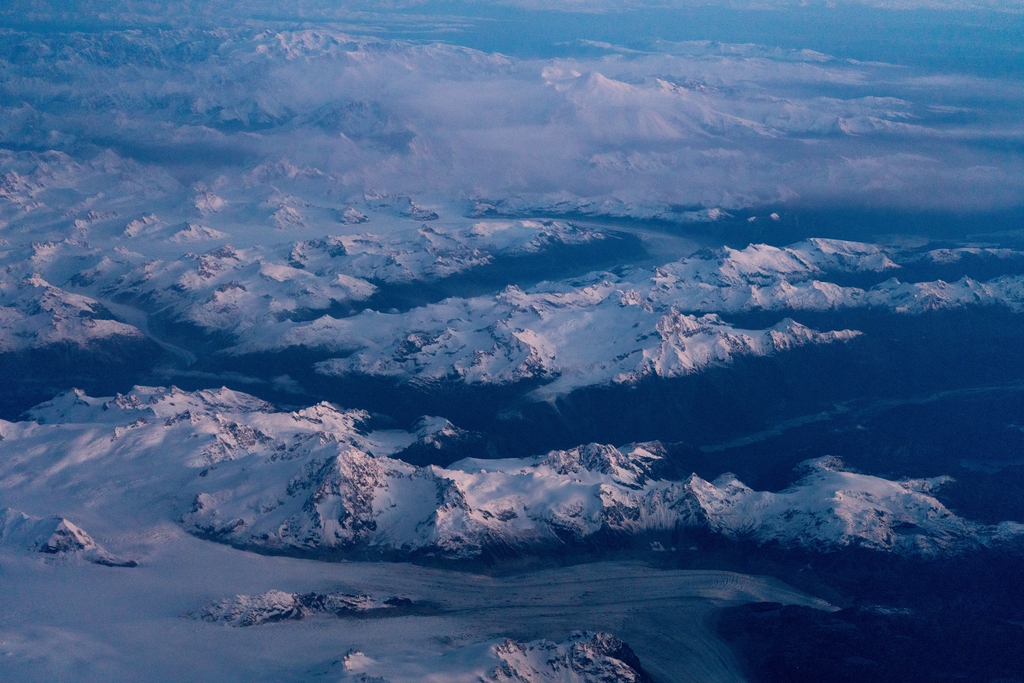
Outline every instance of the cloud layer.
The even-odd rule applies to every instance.
[[[529,60],[448,45],[393,41],[325,30],[274,31],[248,28],[212,31],[122,31],[50,35],[4,32],[0,47],[6,87],[0,110],[0,144],[17,149],[57,149],[79,156],[104,148],[166,169],[188,183],[283,159],[322,174],[340,195],[390,194],[503,203],[540,210],[577,205],[590,212],[655,217],[680,206],[737,208],[787,202],[890,205],[934,209],[989,209],[1018,204],[1024,191],[1024,167],[1019,150],[1024,130],[1017,117],[1024,91],[1019,82],[920,71],[887,64],[853,62],[810,51],[709,43],[656,43],[641,51],[591,43],[586,58]]]

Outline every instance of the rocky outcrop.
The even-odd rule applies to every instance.
[[[410,599],[397,597],[377,598],[371,596],[340,593],[288,593],[272,590],[260,595],[238,595],[214,602],[186,616],[209,622],[217,622],[236,627],[247,627],[282,621],[300,620],[316,614],[326,614],[341,617],[364,616],[379,613],[408,613],[414,604]]]

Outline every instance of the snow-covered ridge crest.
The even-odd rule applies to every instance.
[[[525,291],[513,286],[492,297],[450,300],[462,314],[484,315],[491,307],[510,307],[521,312],[551,308],[578,308],[598,305],[614,293],[621,302],[664,313],[673,308],[688,312],[732,312],[751,309],[823,308],[810,293],[827,285],[840,294],[847,291],[835,285],[814,282],[794,289],[790,284],[808,282],[814,277],[836,272],[879,272],[898,267],[878,246],[837,240],[813,239],[782,249],[765,245],[750,245],[745,249],[703,253],[659,268],[619,277],[600,272],[588,279],[555,283]],[[284,324],[269,333],[247,335],[236,350],[243,352],[296,343],[307,345],[317,344],[317,331],[310,325]],[[354,236],[323,243],[297,245],[291,259],[313,265],[322,254],[341,250],[357,264],[367,258],[363,252],[365,236]],[[390,319],[412,331],[431,320],[430,312],[410,311],[405,318]],[[514,231],[505,222],[478,223],[470,232],[490,236]],[[562,243],[572,239],[592,241],[601,235],[584,230],[577,235],[564,226],[554,233]],[[412,274],[399,272],[385,278],[376,273],[376,264],[370,270],[358,269],[352,273],[369,279],[408,279]],[[535,224],[549,231],[562,225],[555,220]],[[387,268],[395,269],[402,260],[392,253],[387,261]],[[334,324],[328,318],[316,321],[318,328]],[[422,253],[433,255],[438,251],[427,247]],[[830,301],[825,309],[839,304]]]
[[[383,234],[366,233],[334,236],[319,240],[296,243],[290,256],[292,263],[316,272],[334,269],[352,276],[379,282],[406,282],[447,277],[489,264],[497,257],[519,256],[536,253],[556,245],[579,245],[606,239],[603,233],[580,227],[567,221],[489,220],[453,227],[437,226],[424,224],[417,229]]]
[[[826,456],[802,462],[796,470],[804,475],[788,488],[777,493],[753,491],[730,473],[709,482],[692,476],[688,484],[691,493],[705,515],[710,528],[730,538],[755,540],[764,543],[776,542],[785,547],[801,547],[820,550],[851,546],[905,553],[943,553],[987,543],[1017,524],[1005,524],[999,527],[985,527],[957,517],[931,494],[951,479],[947,477],[894,481],[848,471],[837,457]]]
[[[29,413],[37,422],[3,423],[0,445],[0,483],[8,499],[97,511],[108,507],[112,522],[125,514],[179,520],[190,532],[241,547],[322,557],[354,556],[476,558],[493,551],[535,552],[577,544],[599,543],[604,536],[664,535],[685,528],[706,529],[729,538],[823,551],[854,546],[895,553],[947,553],[1020,538],[1024,527],[1008,522],[993,528],[958,517],[932,495],[946,478],[898,481],[847,471],[833,458],[804,462],[800,479],[782,492],[754,491],[729,474],[710,482],[694,475],[680,481],[658,443],[614,446],[591,444],[525,459],[464,459],[447,467],[415,466],[387,455],[425,435],[393,432],[379,435],[361,430],[366,413],[338,410],[325,403],[292,413],[275,412],[258,399],[227,390],[194,392],[140,387],[114,399],[96,399],[69,392]],[[435,429],[442,437],[449,424],[436,419],[421,425],[420,431]]]
[[[0,344],[41,345],[52,343],[45,330],[48,320],[21,320],[61,302],[61,323],[60,335],[70,340],[141,333],[122,323],[93,313],[99,302],[129,305],[173,323],[195,325],[209,333],[238,334],[265,323],[361,309],[383,283],[398,284],[442,279],[480,269],[502,258],[521,258],[564,247],[577,247],[606,239],[605,233],[557,220],[452,220],[451,206],[438,207],[444,219],[428,224],[421,221],[440,218],[406,195],[338,197],[321,171],[287,162],[265,162],[244,175],[232,170],[211,185],[180,186],[155,167],[145,167],[107,151],[91,163],[79,163],[61,153],[0,153],[1,222],[6,236],[0,247]]]
[[[1016,311],[1024,310],[1024,280],[1019,276],[1003,276],[984,283],[965,277],[955,282],[936,281],[911,283],[893,277],[868,288],[839,285],[826,279],[837,273],[882,273],[899,270],[901,261],[909,263],[920,260],[919,255],[901,253],[871,244],[831,239],[813,238],[784,248],[761,244],[752,244],[741,250],[726,248],[715,251],[704,251],[655,269],[653,276],[645,282],[635,278],[631,297],[654,308],[673,306],[681,310],[726,313],[758,310],[823,311],[850,308],[868,308],[908,314],[973,305],[1002,305]]]
[[[76,389],[59,395],[26,411],[25,416],[40,423],[107,422],[124,420],[125,415],[159,418],[177,418],[183,411],[192,410],[204,415],[214,415],[220,413],[272,413],[274,408],[270,404],[253,396],[224,387],[212,390],[184,391],[174,386],[168,388],[137,386],[126,394],[118,394],[112,398],[93,398]],[[316,411],[319,406],[313,406],[306,411]]]
[[[332,463],[315,462],[290,481],[274,508],[254,515],[252,498],[238,499],[232,491],[200,495],[183,520],[188,529],[241,546],[308,552],[362,551],[467,558],[498,548],[552,547],[606,533],[632,535],[669,532],[678,528],[704,528],[733,539],[823,551],[853,546],[882,551],[929,554],[955,552],[1011,537],[1020,531],[1013,523],[991,528],[958,518],[930,493],[946,479],[895,481],[844,471],[833,458],[805,462],[806,475],[783,492],[755,492],[728,474],[710,482],[693,475],[682,482],[657,478],[654,470],[661,457],[655,444],[621,449],[593,444],[525,460],[463,460],[447,468],[416,468],[391,459],[375,459],[349,448]]]
[[[561,247],[576,247],[607,239],[605,234],[563,221],[491,220],[411,227],[408,219],[368,211],[379,224],[371,231],[353,233],[348,224],[372,220],[353,206],[320,206],[292,196],[274,199],[301,217],[294,205],[319,216],[301,235],[266,235],[205,214],[200,218],[223,229],[194,223],[195,216],[177,206],[158,215],[141,209],[131,221],[106,217],[89,222],[87,233],[61,240],[33,241],[3,254],[7,273],[0,275],[0,306],[10,308],[11,327],[16,313],[31,306],[48,308],[43,291],[26,292],[18,281],[35,279],[81,313],[100,300],[132,305],[173,322],[194,325],[210,333],[240,334],[264,324],[363,308],[382,283],[397,284],[443,279],[487,266],[500,258],[520,258]],[[101,325],[89,314],[89,328],[122,325],[115,330],[124,335],[131,329],[114,321]],[[243,196],[234,203],[251,203],[252,198]],[[14,327],[11,337],[28,335]],[[45,283],[47,277],[68,291]],[[196,251],[183,253],[186,243]]]
[[[93,163],[80,164],[63,155],[26,153],[3,156],[11,170],[5,188],[27,202],[42,202],[33,212],[11,214],[11,247],[2,252],[7,269],[0,285],[0,343],[19,348],[71,340],[143,338],[139,330],[100,311],[103,303],[135,306],[137,315],[157,314],[167,323],[192,325],[219,337],[232,353],[279,351],[293,347],[316,347],[356,356],[323,365],[323,371],[387,376],[416,382],[451,376],[470,384],[560,379],[549,394],[645,374],[635,359],[652,353],[659,320],[673,311],[697,315],[769,310],[797,318],[796,312],[865,308],[905,313],[979,305],[1024,306],[1024,278],[1011,275],[984,282],[969,280],[907,283],[892,279],[867,288],[837,285],[833,274],[899,273],[898,263],[916,259],[894,248],[817,237],[784,247],[756,244],[740,249],[702,251],[675,262],[619,275],[605,273],[482,297],[459,298],[396,315],[357,315],[359,330],[334,317],[385,304],[374,299],[384,286],[448,278],[484,267],[499,259],[606,240],[607,234],[566,221],[451,217],[452,206],[438,206],[439,220],[426,223],[407,214],[426,200],[403,195],[336,197],[327,192],[323,173],[288,162],[266,162],[243,179],[230,172],[211,186],[178,187],[158,171],[107,153]],[[286,207],[301,220],[284,232],[270,225],[251,227],[252,216],[265,214],[268,221]],[[573,337],[584,320],[591,339],[604,340],[580,359],[573,357]],[[202,214],[194,201],[210,207],[213,194],[226,202],[217,212]],[[626,315],[616,310],[611,301],[638,309]],[[189,254],[177,239],[197,238]],[[36,276],[48,287],[21,286]],[[52,308],[54,295],[64,308]]]
[[[575,631],[566,641],[558,643],[546,640],[519,642],[508,638],[466,646],[445,654],[412,663],[395,659],[375,660],[358,651],[347,653],[343,659],[345,674],[341,681],[393,683],[414,683],[424,680],[425,671],[430,680],[443,680],[452,683],[649,683],[653,680],[644,670],[639,659],[625,642],[608,633]]]
[[[188,254],[169,260],[143,260],[136,255],[124,254],[102,260],[92,270],[81,272],[79,281],[107,296],[133,302],[145,302],[146,307],[162,309],[164,315],[178,322],[190,323],[210,332],[219,331],[237,333],[265,322],[285,318],[307,310],[327,309],[336,304],[364,301],[376,291],[376,287],[365,280],[337,271],[311,272],[288,262],[285,255],[261,248],[236,249],[227,244],[200,254]]]
[[[793,282],[832,273],[880,272],[900,268],[883,249],[873,244],[834,239],[813,238],[782,248],[761,244],[752,244],[741,250],[727,247],[714,251],[705,251],[662,267],[656,273],[656,281],[661,284],[697,281],[707,285],[760,285],[776,283],[783,279]]]
[[[133,447],[152,448],[153,431],[160,441],[179,437],[190,440],[189,447],[177,449],[188,467],[199,467],[256,453],[276,459],[291,458],[328,443],[360,442],[360,424],[370,417],[365,411],[353,410],[341,411],[329,404],[322,403],[291,413],[275,412],[271,405],[253,396],[225,388],[188,392],[169,387],[135,387],[127,394],[108,399],[91,398],[79,390],[67,392],[26,412],[26,417],[40,424],[74,424],[106,429],[103,434],[116,448],[130,453]]]
[[[318,325],[296,328],[286,333],[280,342],[356,351],[349,356],[322,362],[317,367],[322,374],[385,376],[420,384],[456,380],[471,384],[509,384],[524,380],[541,380],[549,382],[534,393],[538,397],[566,393],[583,386],[632,383],[646,376],[678,377],[725,365],[742,356],[768,356],[802,346],[849,341],[861,333],[852,330],[818,332],[787,318],[769,329],[749,330],[732,327],[716,314],[690,315],[671,307],[660,313],[632,299],[614,283],[606,280],[576,290],[528,294],[512,286],[494,299],[449,300],[398,316],[368,312],[352,318],[318,321]]]

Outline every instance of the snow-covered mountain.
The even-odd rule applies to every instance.
[[[189,350],[156,342],[189,362],[218,351],[235,356],[309,349],[321,356],[339,355],[316,366],[326,376],[367,375],[414,383],[509,384],[525,380],[543,384],[532,396],[543,399],[588,386],[629,383],[648,376],[675,377],[730,363],[735,357],[768,355],[801,346],[850,340],[856,330],[811,330],[798,322],[802,313],[866,308],[880,314],[913,314],[972,306],[1024,307],[1024,278],[1011,273],[983,282],[976,280],[901,282],[899,264],[948,264],[977,251],[1012,264],[1011,254],[967,246],[945,249],[899,248],[832,239],[809,239],[783,248],[757,243],[742,249],[703,250],[656,267],[636,267],[520,287],[495,284],[489,294],[453,297],[397,311],[387,289],[436,282],[550,254],[615,245],[608,230],[564,221],[464,217],[465,207],[441,201],[428,207],[409,196],[381,193],[337,195],[323,173],[283,161],[225,175],[215,184],[184,186],[159,171],[107,152],[86,164],[58,152],[6,153],[0,221],[5,221],[0,278],[0,353],[65,344],[85,348],[108,342],[141,344],[158,329]],[[747,330],[728,321],[730,315],[755,311],[779,312],[777,325]],[[853,277],[867,285],[839,284]]]
[[[485,267],[498,259],[524,259],[554,248],[579,247],[606,239],[606,234],[559,221],[445,220],[424,224],[420,215],[394,207],[412,203],[408,197],[365,196],[341,202],[325,195],[316,177],[303,179],[299,169],[268,169],[217,190],[181,187],[154,171],[110,154],[84,165],[60,153],[8,155],[0,158],[13,168],[3,176],[5,193],[0,218],[6,224],[0,290],[5,336],[38,346],[101,336],[140,334],[125,317],[126,327],[80,323],[75,331],[48,320],[25,320],[37,309],[49,311],[58,293],[63,306],[92,311],[104,303],[124,316],[155,316],[165,322],[197,327],[207,333],[237,335],[251,328],[285,319],[314,319],[327,313],[361,309],[382,283],[397,284],[437,280]],[[253,227],[253,213],[269,200],[284,204],[296,222],[285,232],[271,224]],[[280,194],[276,184],[295,174],[307,198]],[[296,207],[312,215],[307,222]]]
[[[650,271],[639,270],[619,277],[608,273],[521,290],[513,286],[493,296],[454,298],[399,314],[368,311],[344,320],[326,317],[307,323],[283,322],[247,336],[231,350],[235,353],[278,350],[298,346],[345,352],[348,356],[320,363],[317,370],[326,375],[373,375],[420,383],[459,381],[471,384],[508,384],[529,378],[548,382],[534,393],[537,398],[566,393],[578,387],[633,382],[645,376],[676,377],[724,364],[741,355],[763,356],[804,345],[850,340],[859,333],[853,330],[817,332],[787,318],[766,330],[738,330],[718,316],[760,310],[792,312],[868,308],[891,313],[914,314],[966,306],[999,305],[1017,311],[1024,307],[1024,277],[1007,275],[983,284],[967,278],[951,284],[941,281],[905,284],[892,277],[868,289],[840,285],[819,278],[838,273],[878,273],[898,269],[898,265],[876,245],[834,240],[814,239],[785,248],[758,245],[695,255]]]
[[[245,548],[326,557],[358,556],[472,558],[491,552],[538,552],[605,536],[663,535],[685,528],[706,529],[726,537],[824,551],[853,546],[898,553],[945,553],[1017,539],[1024,528],[1011,522],[991,528],[957,517],[931,494],[945,479],[897,481],[846,471],[832,458],[805,462],[803,476],[779,493],[753,491],[728,474],[710,483],[693,474],[684,480],[665,479],[666,459],[658,443],[615,447],[593,444],[519,460],[464,459],[446,468],[414,465],[387,456],[425,437],[411,433],[363,431],[364,412],[337,410],[326,403],[293,413],[276,412],[258,399],[227,390],[194,392],[141,387],[113,399],[93,399],[77,393],[64,394],[28,413],[34,422],[0,423],[0,482],[6,499],[23,506],[75,511],[110,529],[125,515],[153,522],[175,518],[194,534]],[[435,420],[441,435],[449,423]]]
[[[421,384],[455,380],[472,384],[507,384],[527,379],[545,382],[537,397],[568,392],[576,387],[631,382],[646,376],[675,377],[728,363],[739,355],[768,355],[798,346],[848,340],[858,334],[851,330],[816,332],[788,318],[767,329],[739,330],[718,316],[756,309],[791,313],[864,307],[903,314],[978,305],[1024,306],[1024,279],[1010,274],[985,283],[975,281],[902,283],[892,277],[868,289],[835,284],[826,278],[837,273],[879,273],[898,269],[898,255],[870,244],[814,239],[783,248],[760,245],[702,253],[650,270],[635,270],[620,276],[605,273],[523,289],[511,286],[494,295],[450,299],[396,314],[369,310],[351,317],[332,317],[368,307],[379,284],[429,281],[488,265],[497,255],[510,257],[606,239],[604,234],[558,221],[488,221],[453,228],[425,226],[377,234],[359,233],[239,248],[224,244],[200,254],[181,254],[156,241],[108,250],[71,238],[12,249],[0,286],[0,349],[11,351],[63,343],[81,346],[112,339],[144,343],[147,315],[214,335],[233,355],[301,347],[351,354],[317,366],[324,375],[380,375]],[[129,224],[130,232],[161,225],[153,215]],[[105,238],[118,245],[126,239],[119,233]],[[51,285],[40,273],[65,284]]]
[[[945,12],[954,0],[852,0],[837,8],[774,0],[766,23],[744,38],[733,7],[698,7],[709,40],[685,40],[690,24],[647,30],[667,11],[660,0],[523,0],[442,2],[9,0],[0,7],[0,414],[0,489],[0,681],[121,680],[581,683],[742,680],[744,655],[713,628],[725,607],[768,601],[820,610],[877,598],[874,567],[1001,571],[1024,552],[1021,514],[1011,493],[1021,419],[1013,410],[1024,371],[1014,353],[1024,335],[1020,65],[997,0],[966,0],[970,26]],[[842,36],[906,3],[934,6],[920,22],[895,22],[897,41],[851,43]],[[821,593],[813,598],[772,577],[713,570],[740,557]],[[724,470],[734,462],[747,482],[778,481],[780,463],[808,458],[779,490],[755,490]],[[896,480],[888,473],[962,472],[964,482],[943,492],[948,477]],[[918,622],[923,596],[883,587]],[[834,447],[877,469],[860,473],[823,454]],[[1022,618],[1015,603],[992,613],[1009,632]],[[972,580],[955,602],[974,602],[993,582]],[[870,652],[843,665],[867,672]]]
[[[76,558],[96,564],[114,567],[134,567],[138,564],[132,560],[123,559],[111,554],[82,529],[68,520],[59,517],[45,518],[33,517],[19,511],[4,507],[0,512],[0,546],[4,546],[61,558]]]
[[[161,17],[134,30],[55,35],[10,29],[0,56],[6,65],[11,102],[0,119],[0,142],[9,148],[72,151],[95,144],[128,150],[145,159],[167,160],[180,150],[197,166],[227,166],[253,156],[290,157],[299,168],[314,164],[333,191],[368,188],[371,195],[425,189],[475,200],[507,212],[535,209],[684,222],[711,209],[840,196],[845,200],[917,201],[949,207],[955,192],[982,206],[1020,193],[1020,180],[993,150],[974,150],[964,159],[959,140],[1013,140],[1014,128],[995,125],[1019,108],[1019,96],[1010,87],[980,94],[971,82],[923,81],[895,64],[840,59],[820,52],[746,44],[651,41],[639,50],[589,42],[576,58],[525,58],[448,44],[388,39],[386,17],[343,13],[345,32],[328,28],[338,15],[313,28],[246,23],[246,10],[234,6],[209,28],[151,30],[176,23]],[[267,204],[257,218],[289,227],[308,217],[301,207]],[[430,202],[417,197],[400,210],[429,217]],[[971,120],[946,103],[952,91],[970,106]],[[800,169],[791,162],[793,144],[800,144],[805,163]],[[105,2],[94,14],[121,15],[122,9]],[[501,115],[480,118],[480,107],[488,107]],[[69,83],[54,98],[54,83]]]
[[[98,343],[111,341],[140,344],[146,341],[143,333],[133,326],[119,321],[98,302],[88,297],[66,291],[51,285],[36,273],[20,281],[5,278],[0,273],[0,354],[61,344],[87,348]]]
[[[867,273],[898,272],[900,262],[909,263],[921,260],[922,254],[882,249],[876,245],[831,239],[811,239],[785,248],[757,244],[741,250],[724,248],[716,253],[704,254],[674,262],[657,269],[651,281],[654,286],[639,290],[650,302],[670,303],[683,310],[731,312],[758,310],[824,311],[852,308],[868,308],[907,314],[920,314],[932,310],[956,308],[968,305],[1001,305],[1016,311],[1024,310],[1024,280],[1019,276],[1005,276],[983,283],[965,277],[953,283],[938,281],[905,283],[891,277],[868,288],[837,285],[826,278],[837,273]]]
[[[452,229],[425,225],[380,235],[369,233],[333,235],[282,244],[275,248],[253,247],[238,250],[227,244],[200,254],[189,254],[167,261],[104,257],[94,268],[82,272],[76,282],[87,283],[108,297],[156,311],[172,321],[190,323],[207,332],[237,334],[285,319],[317,319],[337,307],[357,309],[377,291],[377,285],[440,279],[486,266],[497,257],[516,257],[541,252],[554,245],[577,245],[603,239],[604,235],[563,223],[522,221],[505,223],[494,221]]]
[[[891,154],[894,135],[913,148],[921,140],[962,140],[979,133],[958,129],[935,109],[914,108],[915,97],[947,99],[947,90],[914,81],[904,96],[835,98],[833,90],[877,76],[895,89],[892,65],[845,62],[816,52],[770,49],[760,46],[660,42],[645,53],[589,44],[603,56],[577,60],[515,58],[446,44],[421,44],[325,29],[279,30],[233,27],[53,36],[11,30],[0,51],[13,104],[0,113],[0,350],[149,334],[146,316],[205,333],[236,352],[323,343],[317,331],[362,308],[392,309],[379,285],[437,280],[484,269],[498,260],[608,241],[605,230],[545,219],[572,216],[665,221],[681,226],[735,218],[728,212],[756,210],[749,218],[774,226],[770,205],[820,194],[819,177],[861,198],[868,187],[901,197],[911,179],[932,178],[926,194],[934,202],[955,194],[932,191],[954,179],[959,203],[1002,187],[1001,196],[1019,196],[1020,173],[989,173],[1002,162],[977,158],[961,169],[958,151],[942,172],[929,155]],[[1015,274],[985,282],[886,282],[862,289],[833,282],[835,272],[885,272],[901,261],[899,250],[812,239],[784,249],[760,245],[690,258],[608,280],[607,294],[655,309],[639,334],[656,334],[661,315],[770,310],[786,313],[864,307],[907,312],[989,303],[1020,309],[1022,284]],[[508,337],[476,350],[516,356],[524,344],[542,357],[560,341],[510,316],[498,292],[481,300],[458,300],[473,312],[441,310],[387,320],[385,337],[442,334],[441,315],[477,332],[500,320],[539,336],[535,344]],[[374,324],[368,349],[347,338],[335,348],[360,351],[363,361],[325,366],[331,371],[392,374],[396,350],[382,347]],[[614,338],[592,382],[639,371],[636,364],[617,367],[619,355],[651,352],[628,341],[635,319],[607,322]],[[807,154],[815,150],[818,172],[795,168],[775,147],[783,139],[798,140]],[[68,306],[113,313],[35,317],[56,290]],[[422,359],[424,379],[465,367]],[[973,247],[944,245],[941,250],[921,248],[943,263]],[[586,288],[564,282],[525,291],[530,297]],[[481,121],[473,103],[495,104],[505,114]],[[571,374],[576,362],[567,356],[545,372]],[[863,163],[863,145],[878,145],[876,163]],[[580,316],[604,320],[612,314],[583,307]],[[313,73],[326,87],[311,89],[299,86]],[[72,84],[54,98],[50,81]],[[515,365],[490,376],[517,376]],[[829,96],[808,96],[808,88],[821,87]],[[768,89],[750,74],[771,78]]]
[[[853,330],[818,332],[787,318],[769,329],[749,330],[734,328],[716,314],[688,315],[671,308],[660,315],[633,303],[616,288],[600,283],[562,294],[530,295],[511,287],[494,299],[451,300],[411,312],[403,317],[373,312],[341,320],[327,320],[289,332],[284,340],[319,347],[357,347],[350,356],[321,362],[316,369],[326,375],[366,375],[392,377],[420,384],[459,381],[469,384],[510,384],[524,380],[544,380],[549,383],[535,392],[536,397],[564,393],[579,387],[613,383],[628,384],[648,376],[677,377],[725,364],[740,356],[764,356],[806,345],[847,341],[859,335]]]
[[[570,633],[566,641],[557,643],[546,640],[519,642],[508,638],[464,647],[442,655],[413,662],[373,659],[358,651],[348,652],[343,659],[344,675],[341,680],[368,683],[402,683],[427,680],[442,680],[454,683],[478,683],[482,681],[500,683],[650,683],[651,679],[630,647],[619,638],[604,632],[577,632]]]
[[[958,518],[930,494],[944,479],[893,481],[846,471],[828,458],[804,463],[807,473],[784,492],[755,492],[728,474],[710,483],[694,475],[681,482],[654,478],[656,445],[619,449],[593,444],[525,461],[464,460],[447,468],[415,468],[398,461],[378,458],[350,449],[331,461],[312,460],[275,496],[264,490],[240,497],[238,489],[200,493],[182,521],[193,532],[241,546],[322,554],[343,551],[438,555],[453,558],[474,557],[489,551],[515,549],[521,552],[583,542],[600,534],[638,535],[664,533],[683,528],[708,529],[729,538],[823,551],[852,546],[911,554],[954,552],[1019,535],[1024,528],[1010,523],[990,528]]]

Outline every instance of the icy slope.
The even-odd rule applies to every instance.
[[[500,259],[527,258],[553,249],[580,247],[606,239],[606,234],[561,221],[503,220],[466,220],[446,205],[441,214],[426,212],[407,196],[371,194],[339,196],[322,172],[285,163],[259,165],[243,173],[233,168],[213,185],[180,186],[158,167],[142,165],[107,151],[85,163],[58,152],[0,152],[0,308],[0,341],[11,347],[137,332],[91,313],[99,301],[128,305],[168,322],[195,326],[208,333],[238,334],[261,324],[287,319],[311,319],[333,311],[359,310],[381,285],[437,280],[483,268]],[[57,306],[86,312],[87,321],[70,330],[70,313],[57,319],[22,320]],[[43,329],[46,325],[62,328],[55,333]]]
[[[724,248],[718,251],[694,256],[658,268],[650,282],[654,286],[642,285],[638,293],[654,305],[669,303],[683,310],[734,312],[753,310],[808,310],[817,311],[850,308],[869,308],[908,314],[972,305],[1002,305],[1016,311],[1024,310],[1024,277],[1005,276],[983,283],[965,277],[955,282],[933,281],[906,283],[892,277],[869,288],[839,285],[827,279],[838,273],[869,273],[898,272],[899,262],[910,263],[921,259],[921,254],[887,250],[871,244],[830,239],[813,239],[783,248],[753,244],[742,250]]]
[[[145,307],[173,320],[195,324],[206,331],[238,334],[265,324],[293,318],[318,318],[336,305],[355,306],[373,296],[379,283],[405,283],[440,279],[489,265],[497,257],[512,257],[542,252],[555,245],[576,245],[604,239],[604,235],[563,223],[522,221],[517,223],[490,221],[453,229],[424,225],[417,229],[404,228],[380,235],[371,233],[330,235],[269,247],[255,246],[239,250],[227,244],[200,254],[187,254],[160,262],[136,257],[104,258],[93,269],[81,272],[78,279],[104,295]]]
[[[262,401],[229,390],[193,392],[139,387],[129,394],[104,401],[69,392],[30,412],[35,422],[0,423],[0,488],[8,502],[50,514],[58,510],[88,516],[89,524],[113,530],[127,515],[153,524],[173,518],[194,534],[251,549],[336,557],[356,556],[470,558],[494,551],[536,552],[613,535],[665,534],[679,528],[703,528],[727,537],[825,551],[851,546],[903,553],[947,553],[995,542],[1013,542],[1021,533],[1020,525],[985,526],[958,518],[930,493],[945,479],[894,481],[843,470],[839,462],[826,458],[806,462],[803,476],[783,492],[756,492],[727,474],[710,483],[694,475],[683,481],[664,479],[664,458],[658,443],[617,448],[593,444],[521,460],[462,460],[446,468],[419,467],[386,456],[425,436],[392,432],[367,434],[359,429],[366,413],[337,410],[325,403],[293,413],[275,412]],[[450,424],[425,422],[420,431],[444,435]]]
[[[599,534],[637,535],[668,532],[678,528],[705,528],[730,538],[827,551],[851,545],[891,552],[928,554],[954,552],[1019,534],[1020,526],[984,527],[956,517],[929,493],[942,480],[894,481],[842,471],[832,460],[806,462],[807,475],[780,493],[753,491],[728,474],[710,483],[694,475],[684,481],[661,480],[651,476],[658,457],[641,446],[620,450],[595,444],[526,461],[464,461],[447,468],[414,468],[398,461],[375,459],[351,449],[330,462],[312,462],[273,495],[265,490],[240,497],[238,488],[199,494],[182,522],[196,533],[241,546],[317,553],[345,551],[473,557],[492,550],[516,548],[523,552],[582,542]]]

